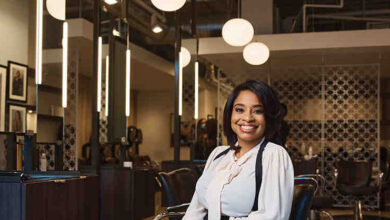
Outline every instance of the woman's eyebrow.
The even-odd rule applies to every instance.
[[[232,107],[239,106],[246,106],[244,104],[238,103],[236,104]]]
[[[262,108],[264,106],[261,104],[256,104],[258,105],[254,105],[251,107],[258,108]]]

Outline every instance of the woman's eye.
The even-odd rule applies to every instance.
[[[241,113],[245,111],[241,108],[235,108],[235,111],[239,113]]]
[[[254,110],[254,113],[257,114],[263,114],[264,112],[264,110],[260,109]]]

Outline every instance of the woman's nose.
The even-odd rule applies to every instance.
[[[252,121],[253,120],[253,116],[251,112],[249,111],[247,111],[244,115],[244,120],[250,122],[248,121]]]

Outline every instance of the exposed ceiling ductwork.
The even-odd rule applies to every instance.
[[[306,7],[307,23],[307,31],[324,31],[349,30],[384,27],[390,26],[390,0],[344,0],[343,6],[338,8],[320,8]],[[165,13],[155,8],[149,0],[130,0],[128,5],[129,13],[129,22],[131,29],[134,33],[131,40],[135,43],[164,57],[170,60],[173,60],[174,27],[174,13]],[[237,8],[238,0],[210,0],[194,1],[188,0],[184,7],[179,10],[178,16],[182,25],[182,36],[185,38],[194,37],[193,32],[192,23],[194,14],[192,10],[192,2],[196,2],[196,31],[198,37],[220,37],[223,24],[229,19],[237,16]],[[314,5],[339,5],[341,0],[274,0],[273,27],[273,33],[301,32],[304,28],[302,24],[303,8],[305,4]],[[125,0],[121,0],[115,5],[110,5],[102,4],[103,8],[107,13],[102,13],[102,27],[103,33],[110,30],[109,27],[112,17],[115,17],[117,28],[124,32],[128,31],[124,27],[126,22],[125,15]],[[73,18],[82,17],[92,22],[92,0],[67,0],[67,18]],[[152,31],[151,24],[151,16],[155,16],[159,22],[163,24],[165,28],[162,32],[157,34]],[[173,55],[167,55],[170,50]]]

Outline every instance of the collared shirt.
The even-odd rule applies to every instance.
[[[269,142],[265,148],[262,161],[263,168],[262,177],[262,183],[259,194],[258,205],[258,211],[252,212],[256,190],[256,183],[255,170],[256,158],[261,142],[238,159],[234,155],[234,150],[230,151],[225,155],[215,160],[214,159],[217,155],[228,148],[230,146],[221,146],[216,148],[210,155],[206,164],[204,172],[197,182],[196,189],[190,205],[183,220],[202,220],[207,213],[210,220],[219,220],[221,215],[231,216],[231,219],[287,220],[290,213],[293,195],[294,181],[293,167],[289,156],[283,147]]]

